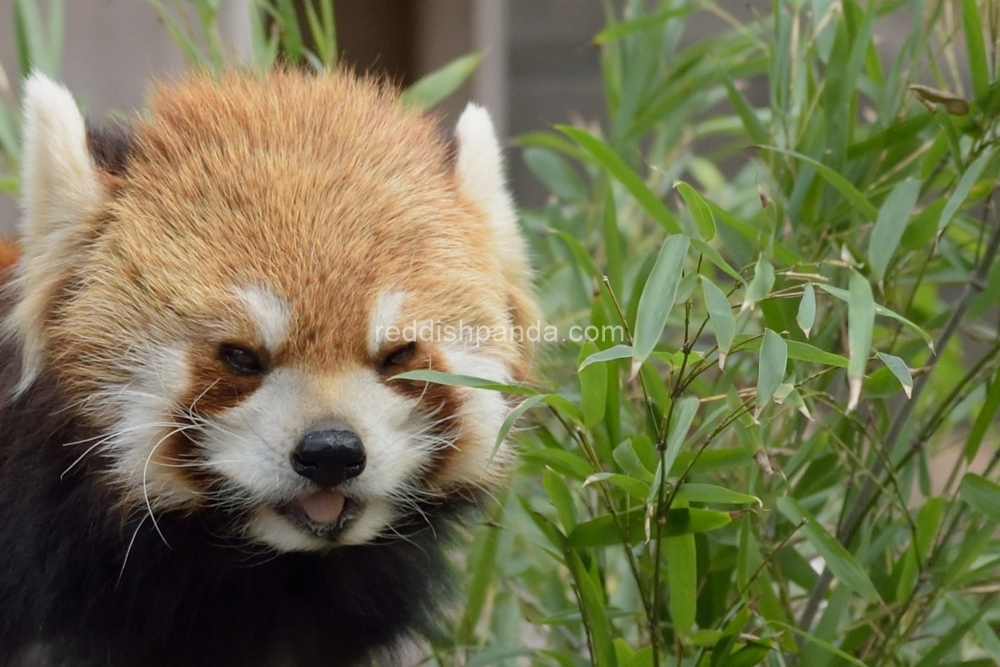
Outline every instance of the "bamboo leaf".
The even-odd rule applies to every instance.
[[[713,216],[711,210],[697,191],[685,182],[678,182],[675,186],[675,188],[685,201],[695,220],[699,232],[704,240],[708,241],[714,238],[716,233],[716,224]]]
[[[676,495],[676,499],[680,501],[712,504],[735,505],[755,505],[762,508],[762,501],[755,496],[738,492],[724,487],[709,484],[695,483],[686,483],[681,486]]]
[[[816,310],[816,303],[815,292],[812,282],[805,284],[797,313],[796,321],[807,339],[815,322]]]
[[[990,426],[997,424],[994,420],[1000,408],[1000,370],[998,370],[989,386],[983,406],[978,413],[967,437],[964,449],[964,454],[967,462],[971,462],[975,457],[986,433]]]
[[[483,56],[479,53],[472,53],[456,59],[421,78],[412,85],[401,95],[400,100],[404,106],[410,106],[422,109],[430,109],[449,96],[463,84],[473,73],[481,61]]]
[[[726,358],[731,348],[734,339],[736,328],[736,322],[731,305],[725,293],[708,278],[701,276],[702,291],[706,302],[706,307],[716,339],[719,352],[719,369],[724,368]]]
[[[695,397],[685,397],[675,403],[669,431],[667,436],[665,448],[663,470],[666,477],[671,476],[673,465],[680,451],[701,402]]]
[[[795,525],[805,521],[801,529],[809,541],[823,559],[826,565],[839,581],[870,603],[874,603],[880,599],[879,593],[860,564],[820,523],[793,498],[786,496],[778,499],[776,508]]]
[[[976,101],[982,103],[988,98],[990,84],[989,67],[983,35],[983,29],[980,17],[980,6],[976,0],[961,0],[960,7],[970,76]]]
[[[790,150],[767,146],[759,146],[759,148],[788,155],[809,164],[833,187],[838,191],[869,220],[874,220],[878,214],[877,208],[853,185],[843,176],[829,167],[806,155]]]
[[[645,361],[652,352],[662,333],[675,300],[678,285],[682,276],[684,262],[689,245],[688,237],[676,234],[667,238],[660,250],[653,268],[640,296],[636,318],[633,348],[633,359],[638,363]]]
[[[963,478],[960,485],[959,494],[962,500],[968,504],[974,509],[993,521],[1000,521],[1000,485],[974,473],[967,473]]]
[[[991,146],[970,165],[963,174],[943,210],[937,227],[939,236],[956,213],[966,201],[973,186],[987,165],[992,160],[996,150],[995,146]]]
[[[915,206],[920,192],[921,182],[917,180],[905,180],[896,186],[883,204],[870,237],[868,253],[874,280],[881,281],[891,259],[897,248],[909,221],[910,215]]]
[[[578,369],[580,371],[594,363],[606,362],[626,358],[630,358],[633,354],[632,346],[619,344],[604,350],[597,351],[584,358],[579,364]]]
[[[578,375],[581,391],[581,406],[584,418],[584,425],[588,428],[592,428],[602,420],[605,413],[607,394],[607,383],[608,369],[606,364],[592,364],[579,370]],[[580,356],[581,360],[585,360],[597,352],[597,347],[592,341],[586,341],[581,348]]]
[[[849,284],[848,315],[848,342],[849,354],[848,377],[850,393],[847,411],[853,411],[857,406],[860,399],[864,376],[871,350],[875,315],[875,306],[871,286],[867,279],[852,268]]]
[[[903,388],[905,395],[910,399],[913,387],[913,379],[907,364],[899,357],[893,355],[877,352],[878,356],[886,366],[899,381]]]
[[[630,169],[622,159],[605,143],[583,130],[565,125],[556,128],[572,138],[585,149],[617,180],[628,190],[644,210],[670,234],[678,234],[682,231],[680,225],[661,200],[656,196],[636,173]]]
[[[788,354],[786,341],[777,334],[769,329],[765,329],[759,355],[759,363],[757,387],[755,402],[757,415],[762,409],[772,398],[784,378]]]
[[[667,566],[667,582],[670,590],[669,605],[670,615],[676,632],[683,637],[689,634],[695,622],[698,589],[697,575],[698,571],[696,542],[693,533],[665,540],[664,547]]]
[[[569,548],[566,555],[566,563],[575,582],[579,599],[580,609],[585,619],[591,641],[592,657],[595,667],[617,667],[617,659],[613,641],[613,634],[605,609],[606,605],[603,593],[595,584],[583,562],[575,550]]]

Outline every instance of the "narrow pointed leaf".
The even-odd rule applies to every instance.
[[[965,202],[973,186],[987,165],[993,158],[996,148],[991,147],[986,150],[966,169],[948,200],[943,210],[937,226],[939,236],[952,218]]]
[[[711,210],[697,191],[687,183],[683,182],[679,182],[674,186],[684,200],[692,214],[694,218],[699,232],[704,240],[708,241],[714,238],[716,233],[716,224]]]
[[[878,356],[886,366],[899,381],[902,386],[907,398],[911,397],[913,386],[913,378],[907,365],[903,359],[893,355],[877,352]]]
[[[606,144],[586,131],[570,126],[558,126],[557,128],[575,140],[585,149],[617,180],[628,190],[645,211],[669,233],[676,234],[682,231],[680,225],[658,196],[654,194],[640,177]]]
[[[456,59],[423,77],[412,85],[401,95],[400,100],[405,106],[411,106],[423,109],[430,109],[449,96],[463,84],[473,73],[481,61],[483,56],[479,53],[472,53]]]
[[[652,352],[661,335],[674,302],[678,285],[682,277],[683,265],[689,245],[688,237],[676,234],[667,238],[662,247],[649,277],[640,296],[637,313],[633,348],[633,359],[637,362],[644,362]]]
[[[669,609],[675,632],[686,637],[692,629],[695,619],[698,587],[697,576],[698,572],[696,543],[694,534],[689,534],[678,537],[667,539],[664,545],[667,569],[667,582],[670,590]]]
[[[608,368],[606,364],[593,364],[579,370],[578,375],[581,392],[581,406],[583,410],[584,424],[587,428],[592,428],[604,418],[606,405]],[[598,351],[596,345],[588,340],[581,348],[581,358],[585,359]]]
[[[710,280],[702,275],[701,280],[703,295],[706,302],[706,306],[716,339],[719,352],[719,368],[724,367],[725,359],[731,348],[735,335],[736,323],[731,304],[723,291]]]
[[[852,269],[849,284],[848,315],[848,339],[849,355],[848,378],[850,389],[850,394],[847,408],[849,412],[855,409],[859,401],[866,368],[871,349],[875,314],[875,306],[871,286],[867,279],[857,271]]]
[[[907,180],[898,184],[884,202],[870,237],[868,254],[872,272],[876,281],[882,280],[886,269],[899,244],[917,200],[922,182],[915,180]]]
[[[803,293],[797,313],[796,320],[798,325],[807,339],[815,322],[816,308],[816,304],[815,291],[812,283],[806,283],[803,289]]]
[[[755,403],[758,411],[770,401],[784,378],[788,355],[786,341],[777,334],[769,329],[765,329],[764,335],[759,354],[759,370]]]
[[[669,478],[674,463],[684,442],[700,403],[696,397],[686,397],[681,399],[675,404],[669,432],[667,438],[664,457],[664,464],[663,469]]]
[[[967,473],[963,478],[958,492],[962,500],[991,520],[1000,521],[1000,485],[974,473]]]
[[[793,498],[787,496],[777,499],[777,509],[794,524],[805,521],[801,529],[809,541],[823,559],[826,565],[839,581],[869,602],[873,603],[880,599],[879,593],[861,565],[820,523]]]
[[[632,346],[619,344],[607,349],[596,352],[584,358],[580,363],[578,369],[580,371],[594,363],[605,362],[625,358],[630,358],[633,354]]]
[[[761,255],[755,266],[754,272],[754,276],[747,288],[743,305],[741,307],[741,312],[752,309],[755,304],[763,300],[769,295],[775,281],[775,275],[773,265]]]

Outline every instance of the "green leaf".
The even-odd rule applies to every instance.
[[[882,316],[891,318],[901,322],[920,337],[928,346],[933,352],[934,348],[933,341],[928,333],[918,326],[913,322],[899,314],[885,307],[878,304],[874,304],[874,309],[876,314]],[[825,284],[819,283],[818,285],[822,290],[843,301],[849,303],[850,299],[850,294],[848,291]]]
[[[909,217],[915,206],[920,192],[921,182],[913,179],[903,181],[896,186],[884,202],[872,231],[869,243],[869,258],[873,275],[876,281],[881,281],[890,260],[897,248],[909,221]]]
[[[472,641],[474,631],[483,611],[490,585],[496,572],[496,564],[502,530],[497,527],[487,526],[477,536],[478,549],[474,552],[476,557],[471,561],[468,569],[471,575],[468,579],[461,620],[459,624],[458,635],[464,645]]]
[[[635,172],[603,142],[585,131],[569,126],[561,125],[556,128],[572,138],[591,154],[606,170],[628,190],[644,210],[670,234],[678,234],[682,232],[680,225],[661,200],[655,195]]]
[[[788,358],[792,359],[842,368],[848,368],[848,359],[842,356],[822,350],[810,344],[798,341],[783,339],[786,345]],[[735,338],[734,349],[753,351],[759,351],[762,343],[762,336],[751,337],[746,335],[740,335]]]
[[[996,424],[994,419],[1000,409],[1000,369],[994,376],[986,395],[985,402],[977,415],[968,435],[964,449],[964,454],[967,462],[971,462],[976,456],[985,435],[990,426]]]
[[[613,457],[616,462],[627,474],[648,484],[652,483],[655,475],[647,469],[635,451],[631,438],[626,440],[616,447],[613,452]]]
[[[816,305],[815,292],[812,282],[804,284],[803,293],[796,316],[796,321],[807,339],[815,322],[816,310]]]
[[[603,420],[606,408],[608,368],[606,364],[592,364],[578,371],[578,377],[581,389],[581,406],[584,418],[584,425],[588,428],[592,428]],[[582,361],[598,352],[597,347],[592,341],[586,341],[581,348],[580,357]]]
[[[653,350],[662,333],[675,300],[678,285],[682,276],[684,262],[689,245],[688,237],[679,234],[667,237],[661,248],[651,273],[642,291],[639,301],[636,319],[633,348],[633,359],[637,362],[644,362]]]
[[[822,639],[809,632],[806,632],[792,625],[776,620],[769,619],[767,623],[776,627],[798,635],[808,642],[820,647],[829,653],[857,667],[870,667],[870,666],[851,655],[841,650],[829,642]]]
[[[463,84],[472,74],[478,66],[482,59],[482,53],[472,53],[456,59],[435,71],[428,74],[417,81],[401,94],[400,100],[403,105],[415,107],[421,109],[430,109],[449,96]]]
[[[960,485],[959,494],[962,500],[991,520],[1000,521],[1000,485],[973,473],[967,473],[963,478]]]
[[[777,499],[777,509],[795,525],[806,520],[801,529],[809,541],[823,559],[826,565],[839,581],[870,603],[874,603],[880,599],[879,593],[860,564],[820,523],[793,498],[787,496]]]
[[[641,502],[646,502],[649,496],[650,490],[650,485],[633,477],[616,473],[600,472],[589,476],[584,482],[584,486],[599,482],[605,482],[616,485],[625,491],[634,499]]]
[[[529,147],[524,150],[523,159],[531,171],[545,184],[547,188],[560,198],[567,201],[576,201],[584,199],[587,193],[585,185],[576,171],[562,158],[552,150],[535,147]]]
[[[543,486],[550,501],[554,507],[564,531],[568,534],[577,525],[575,505],[569,489],[562,477],[550,469],[546,469],[543,474]]]
[[[711,531],[731,523],[731,517],[728,513],[694,508],[677,508],[668,510],[666,522],[660,535],[663,539],[687,534]],[[603,515],[589,521],[578,523],[568,538],[569,543],[573,548],[600,547],[620,545],[623,541],[612,515]],[[645,508],[639,508],[626,512],[619,513],[619,518],[626,530],[630,544],[642,544],[645,540]]]
[[[574,580],[579,598],[580,609],[585,619],[591,641],[592,655],[594,667],[617,667],[617,658],[613,642],[613,634],[606,612],[603,592],[595,584],[583,562],[575,550],[569,549],[566,555],[566,563]]]
[[[714,239],[716,232],[716,224],[713,216],[711,210],[697,191],[685,182],[677,182],[675,187],[686,203],[694,218],[699,232],[704,240],[708,241]]]
[[[937,226],[939,236],[945,227],[949,224],[952,218],[965,202],[973,186],[987,165],[992,160],[996,150],[995,146],[991,146],[970,165],[963,174],[951,196],[949,197]]]
[[[762,508],[762,501],[755,496],[742,493],[716,485],[697,483],[686,483],[681,486],[676,495],[676,499],[680,501],[705,503],[709,504],[740,505],[752,504]]]
[[[513,409],[506,417],[496,437],[491,455],[491,459],[496,455],[511,429],[518,419],[526,412],[545,400],[545,395],[540,394],[528,397]]]
[[[770,329],[765,329],[759,355],[759,363],[757,387],[755,402],[757,413],[770,401],[784,378],[787,364],[788,351],[786,341]]]
[[[605,362],[632,357],[633,353],[632,347],[628,345],[616,345],[610,348],[593,353],[582,360],[577,368],[580,371],[594,363]]]
[[[394,376],[389,380],[407,380],[427,382],[449,386],[460,386],[528,396],[539,395],[539,392],[527,387],[515,385],[509,385],[482,378],[464,375],[447,373],[429,370],[408,371]]]
[[[980,19],[980,6],[976,0],[961,0],[961,9],[962,19],[970,77],[977,102],[983,103],[988,99],[990,83],[989,66],[983,36],[983,29]]]
[[[594,44],[602,45],[657,26],[672,18],[687,15],[693,7],[687,6],[675,9],[670,8],[646,15],[641,15],[633,19],[613,24],[604,29],[594,37]]]
[[[828,166],[823,164],[808,156],[794,151],[768,146],[758,146],[762,149],[789,155],[810,165],[832,186],[838,191],[869,220],[875,220],[879,212],[864,195],[843,176]]]
[[[848,316],[848,340],[849,356],[848,377],[850,393],[847,411],[853,411],[859,402],[866,368],[871,351],[875,314],[875,306],[871,286],[867,279],[857,271],[852,268],[849,283]]]
[[[667,582],[670,590],[669,609],[675,632],[683,637],[688,635],[694,626],[698,588],[697,583],[697,551],[695,537],[692,533],[681,536],[667,539],[664,544],[667,567]]]
[[[716,339],[719,353],[719,368],[724,368],[726,358],[731,348],[734,339],[736,328],[736,323],[731,304],[723,291],[706,277],[702,276],[700,278],[707,310]]]
[[[673,470],[673,466],[687,435],[700,404],[698,397],[688,396],[679,400],[674,404],[670,427],[665,446],[663,470],[666,477],[670,477]]]
[[[775,281],[775,275],[773,265],[761,255],[755,265],[754,276],[747,288],[745,296],[744,303],[741,308],[741,312],[752,309],[755,304],[763,300],[769,295]]]
[[[913,380],[909,369],[905,361],[898,357],[893,355],[877,352],[878,356],[886,366],[899,381],[902,386],[907,398],[911,397],[913,386]]]

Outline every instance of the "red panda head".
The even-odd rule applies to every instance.
[[[532,351],[525,332],[534,315],[524,251],[503,177],[500,151],[486,111],[470,105],[458,123],[456,155],[439,139],[434,121],[406,109],[385,87],[341,73],[316,77],[288,73],[199,75],[155,91],[148,109],[118,141],[90,135],[68,91],[38,74],[26,83],[22,250],[14,271],[15,306],[5,325],[20,342],[23,392],[42,375],[50,374],[99,437],[77,444],[81,457],[94,457],[128,512],[223,511],[232,514],[235,534],[279,550],[314,550],[394,536],[401,520],[431,505],[492,488],[502,479],[508,448],[492,451],[509,406],[497,393],[391,379],[403,371],[425,369],[482,377],[502,383],[523,381]]]

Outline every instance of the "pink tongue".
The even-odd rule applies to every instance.
[[[337,521],[343,510],[346,498],[342,492],[334,490],[325,489],[303,497],[298,501],[305,513],[311,521],[321,524],[331,524]]]

